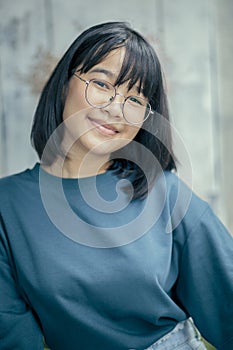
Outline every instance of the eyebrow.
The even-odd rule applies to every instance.
[[[101,68],[94,68],[89,71],[89,72],[94,73],[102,73],[108,76],[108,77],[113,78],[115,77],[115,74],[112,72],[106,69],[99,67]]]

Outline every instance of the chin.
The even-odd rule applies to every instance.
[[[91,154],[102,155],[110,155],[110,154],[119,150],[124,147],[131,142],[131,140],[125,139],[113,139],[109,140],[106,140],[92,145],[92,147],[89,147],[89,152],[93,153]]]

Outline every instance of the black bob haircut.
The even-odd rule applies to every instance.
[[[133,141],[141,144],[149,150],[157,160],[159,167],[151,166],[151,162],[146,160],[145,154],[131,147],[135,142],[130,143],[121,150],[115,153],[110,166],[120,178],[130,178],[134,188],[133,198],[144,198],[153,184],[160,170],[176,170],[175,157],[172,150],[172,139],[167,101],[159,59],[151,45],[143,37],[124,22],[109,22],[94,26],[86,30],[73,42],[57,65],[43,90],[35,114],[31,134],[32,144],[41,160],[45,146],[53,132],[63,121],[63,112],[69,81],[78,66],[80,73],[85,73],[105,58],[111,51],[121,47],[125,47],[125,55],[121,70],[114,85],[118,86],[128,81],[129,90],[137,81],[142,88],[143,94],[149,101],[155,113],[146,120]],[[50,158],[43,160],[45,164],[51,164],[61,152],[60,142],[55,142],[51,151]],[[126,156],[136,152],[135,157],[139,160],[138,164]],[[160,115],[169,123],[161,123],[155,115]],[[143,169],[138,165],[143,161],[147,163]]]

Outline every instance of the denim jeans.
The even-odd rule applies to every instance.
[[[206,348],[204,344],[201,340],[200,334],[194,325],[191,319],[186,320],[178,323],[174,329],[153,344],[145,350],[174,350],[172,349],[179,350],[205,350]]]

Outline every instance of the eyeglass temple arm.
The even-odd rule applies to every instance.
[[[89,81],[84,79],[81,77],[75,72],[74,75],[82,81],[86,83],[87,84],[89,84]]]

